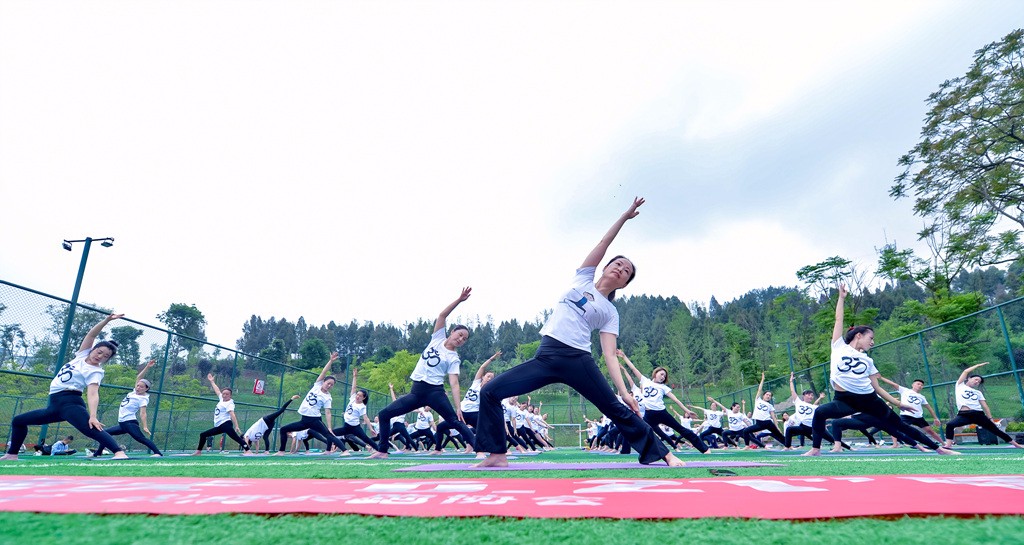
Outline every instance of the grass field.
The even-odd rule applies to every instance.
[[[399,543],[406,545],[425,543],[670,543],[684,540],[693,543],[819,543],[837,539],[857,539],[857,543],[1024,543],[1024,520],[1020,517],[937,517],[867,518],[808,521],[774,521],[737,519],[653,520],[466,518],[403,518],[348,515],[308,516],[206,515],[184,516],[97,515],[60,515],[29,513],[0,513],[0,543],[80,543],[86,540],[116,543],[195,543],[222,540],[285,543],[323,539],[361,543]],[[0,475],[155,476],[243,478],[308,478],[323,479],[466,478],[465,472],[397,473],[390,470],[400,466],[427,463],[433,458],[394,457],[385,461],[308,456],[247,458],[231,455],[210,454],[199,457],[144,458],[120,463],[88,461],[79,456],[60,459],[26,456],[19,461],[0,465]],[[965,447],[963,456],[914,455],[908,449],[864,451],[862,456],[826,456],[811,459],[771,451],[719,452],[706,459],[756,461],[784,464],[780,467],[736,468],[742,476],[838,476],[898,474],[937,474],[970,475],[1019,474],[1024,466],[1024,451]],[[579,471],[517,471],[487,473],[488,478],[706,478],[709,471],[699,468],[675,470],[652,468],[635,470]],[[535,456],[529,461],[636,461],[634,456],[601,455],[565,449]]]

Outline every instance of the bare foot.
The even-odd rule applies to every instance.
[[[433,450],[428,454],[433,455],[439,455],[443,454],[443,451],[439,450]]]
[[[915,445],[915,448],[922,452],[929,452],[929,450],[925,447],[923,445],[917,444],[919,445]]]
[[[503,453],[500,454],[496,453],[492,453],[480,462],[472,466],[475,468],[498,467],[508,467],[507,455]]]
[[[953,441],[949,440],[947,440],[942,446],[945,448],[949,449],[953,447],[954,444]]]
[[[685,463],[670,452],[663,458],[667,463],[669,467],[685,467]]]
[[[1,458],[0,456],[0,461],[14,461],[18,460],[18,455],[16,454],[4,454]]]
[[[799,456],[820,456],[821,454],[821,449],[819,448],[811,448],[809,451]]]
[[[957,451],[949,449],[945,447],[941,447],[935,451],[939,454],[942,455],[961,455],[961,453]]]
[[[351,452],[347,450],[344,450],[338,454],[339,457],[346,456],[350,456],[351,454]]]
[[[119,451],[113,455],[112,459],[118,460],[122,460],[127,459],[129,458],[127,454],[123,451]]]
[[[472,446],[467,446],[465,450],[464,449],[463,454],[474,454],[475,451],[474,450]]]
[[[1014,440],[1009,443],[1015,448],[1024,448],[1024,445],[1021,444]]]
[[[163,455],[161,454],[154,454],[149,457],[163,457]]]
[[[385,453],[378,451],[376,451],[367,458],[369,459],[387,459],[389,455],[387,454],[389,453]]]
[[[281,456],[285,455],[285,452],[283,451],[279,451],[273,454],[275,456]]]
[[[841,453],[842,451],[842,446],[840,445],[834,445],[830,452],[835,453]]]
[[[477,452],[476,455],[476,459],[483,459],[487,457],[488,455],[488,453],[482,452]]]
[[[191,455],[194,456],[198,456],[202,455],[202,451],[201,450],[197,450]]]
[[[255,454],[251,451],[244,451],[243,454],[243,456],[255,456]]]

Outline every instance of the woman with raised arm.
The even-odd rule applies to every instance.
[[[342,441],[330,432],[332,418],[331,414],[332,398],[330,391],[336,383],[335,377],[330,374],[331,365],[338,359],[338,352],[333,352],[316,380],[297,410],[301,418],[299,421],[282,426],[279,432],[280,439],[278,452],[274,455],[284,455],[289,433],[305,430],[311,430],[321,435],[337,448],[341,456],[351,455]]]
[[[622,350],[616,350],[617,357],[622,359],[637,378],[643,396],[642,403],[646,408],[643,419],[656,433],[660,431],[657,426],[664,424],[676,432],[703,454],[709,454],[709,448],[692,430],[685,427],[668,413],[663,398],[668,397],[682,409],[684,414],[696,416],[672,393],[671,388],[667,384],[667,369],[659,366],[653,369],[651,378],[644,376],[634,365]],[[671,444],[675,443],[667,435],[661,432],[662,439]]]
[[[1012,438],[992,421],[991,411],[981,391],[977,390],[984,382],[984,378],[979,374],[972,372],[989,363],[985,362],[969,367],[962,372],[955,385],[955,398],[960,411],[947,423],[945,431],[947,447],[952,447],[955,434],[955,428],[970,424],[974,424],[994,434],[1004,441],[1017,448],[1024,448],[1024,446]]]
[[[802,456],[817,456],[821,454],[820,447],[825,434],[827,421],[861,412],[879,419],[882,429],[891,434],[902,433],[921,436],[918,440],[939,454],[959,454],[954,451],[946,449],[917,430],[903,424],[899,417],[886,403],[890,403],[897,407],[905,408],[879,384],[878,378],[880,374],[874,364],[873,359],[865,353],[874,346],[874,330],[866,326],[854,326],[844,333],[844,302],[847,292],[845,285],[840,283],[836,307],[830,363],[830,378],[835,394],[833,401],[819,407],[815,412],[812,424],[812,448]],[[842,438],[834,437],[838,441]]]
[[[372,424],[367,415],[366,402],[368,398],[368,392],[364,389],[358,389],[357,382],[358,369],[353,366],[350,399],[343,416],[343,426],[332,429],[333,434],[341,438],[352,434],[365,444],[376,450],[379,444],[365,433],[362,423],[372,430]]]
[[[696,409],[701,410],[704,414],[704,420],[703,431],[699,433],[698,437],[703,441],[708,442],[713,441],[718,442],[715,439],[716,434],[722,440],[723,448],[729,446],[724,437],[723,420],[726,415],[727,408],[719,403],[709,396],[707,399],[711,404],[711,409],[706,409],[696,406],[691,406],[691,409]],[[716,405],[722,410],[715,410]]]
[[[682,466],[683,462],[674,456],[637,414],[639,408],[625,386],[616,355],[619,326],[618,313],[612,302],[617,290],[626,287],[635,276],[635,265],[624,256],[614,256],[604,267],[595,281],[595,274],[609,247],[625,223],[638,215],[638,209],[645,201],[637,197],[584,259],[571,284],[541,331],[543,337],[535,357],[496,377],[482,388],[477,450],[490,453],[477,467],[504,467],[508,465],[505,433],[502,420],[501,399],[524,394],[553,383],[563,383],[575,389],[617,424],[632,447],[638,451],[641,463],[649,464],[663,459],[671,466]],[[599,330],[600,345],[610,377],[626,405],[619,403],[591,355],[591,331]]]
[[[104,429],[97,416],[99,403],[99,387],[105,372],[102,366],[116,354],[118,344],[113,341],[95,341],[105,327],[112,321],[122,318],[124,314],[110,314],[90,329],[83,340],[73,360],[62,365],[50,383],[47,407],[18,415],[13,418],[7,452],[0,460],[17,460],[19,451],[28,433],[28,426],[49,424],[57,422],[66,421],[84,435],[98,442],[103,447],[114,452],[114,459],[128,459],[126,455],[114,439]],[[83,393],[87,400],[83,400]]]
[[[464,287],[459,297],[442,310],[435,321],[433,334],[429,343],[422,353],[411,376],[412,384],[410,393],[399,398],[379,413],[379,419],[383,421],[388,420],[397,415],[403,415],[419,407],[429,406],[460,432],[467,445],[467,452],[473,452],[470,447],[474,445],[474,433],[464,422],[460,406],[453,408],[452,401],[458,403],[461,397],[459,381],[460,359],[457,351],[469,338],[469,329],[463,325],[454,325],[446,335],[446,320],[455,308],[471,296],[471,287]],[[375,453],[370,458],[388,458],[389,442],[381,441]],[[452,393],[452,400],[448,398],[443,383],[447,377]]]
[[[789,451],[792,447],[792,438],[801,437],[801,448],[805,437],[813,440],[812,424],[814,415],[820,402],[826,395],[822,392],[815,398],[814,391],[810,389],[804,390],[799,396],[795,388],[795,374],[791,373],[790,382],[791,400],[794,405],[794,414],[788,420],[785,433],[785,449]],[[837,443],[826,430],[824,439],[832,443]]]
[[[763,371],[754,401],[754,410],[751,418],[752,424],[743,433],[752,442],[760,448],[765,447],[755,434],[760,431],[766,431],[781,445],[786,445],[785,437],[778,428],[775,418],[775,409],[773,403],[773,391],[763,392],[765,374]]]
[[[207,439],[222,434],[227,434],[230,438],[238,443],[243,450],[243,455],[253,455],[247,441],[241,437],[241,430],[234,411],[235,405],[232,397],[233,391],[229,388],[219,388],[212,374],[208,374],[207,379],[214,391],[219,397],[219,401],[215,409],[214,418],[214,427],[201,433],[196,451],[192,455],[198,456],[202,454],[202,448]]]
[[[148,426],[148,419],[146,410],[149,400],[150,381],[144,377],[148,370],[156,364],[155,360],[151,360],[138,372],[135,388],[127,393],[121,402],[119,410],[118,424],[105,430],[110,436],[125,434],[129,434],[133,439],[147,447],[153,453],[151,457],[161,457],[162,454],[156,445],[147,436],[151,433]],[[93,458],[103,455],[104,447],[102,443],[93,454]],[[136,416],[141,417],[141,430],[139,421]]]
[[[912,410],[905,409],[901,410],[900,417],[905,424],[919,428],[937,441],[942,441],[941,437],[923,417],[923,407],[927,407],[932,417],[935,428],[938,428],[941,424],[935,411],[922,392],[924,385],[924,381],[916,378],[912,383],[911,388],[907,388],[881,375],[878,379],[896,388],[900,396],[901,405],[907,407],[913,407]],[[894,442],[894,446],[898,446],[898,442]]]
[[[461,409],[464,422],[471,427],[476,428],[477,424],[479,409],[479,397],[481,388],[491,380],[495,376],[494,372],[488,370],[489,365],[495,360],[501,356],[502,352],[498,350],[480,366],[475,375],[474,379],[461,402]]]

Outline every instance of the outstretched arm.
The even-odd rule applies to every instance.
[[[350,398],[355,396],[357,389],[357,377],[358,369],[355,367],[353,367],[352,374],[352,381],[350,394]]]
[[[967,368],[966,368],[961,374],[957,382],[962,383],[966,382],[969,374],[973,371],[983,366],[988,364],[990,362],[983,362]]]
[[[676,403],[683,411],[687,416],[687,418],[691,418],[696,417],[696,414],[691,411],[670,391],[666,393],[667,398],[668,397]]]
[[[140,371],[137,376],[136,382],[143,379],[148,370],[156,364],[155,360],[151,360],[144,365]]]
[[[620,348],[616,350],[616,355],[625,362],[630,371],[637,377],[637,381],[642,382],[644,378],[643,374],[638,371],[638,370],[631,361]]]
[[[465,422],[463,416],[461,409],[461,396],[459,380],[459,375],[456,373],[450,373],[448,376],[453,399],[453,405],[459,421]]]
[[[713,409],[716,405],[717,406],[722,410],[726,410],[726,407],[711,397],[710,396],[706,399],[711,403]]]
[[[338,352],[332,352],[330,356],[329,360],[325,365],[315,382],[323,382],[330,373],[331,364],[338,359]]]
[[[831,342],[834,343],[843,336],[844,330],[844,302],[847,292],[845,285],[841,283],[838,288],[839,290],[836,307],[834,328]]]
[[[598,266],[606,253],[609,247],[626,221],[635,217],[638,215],[637,209],[646,201],[642,198],[637,197],[626,211],[620,216],[606,233],[599,243],[594,247],[585,259],[580,268]]]
[[[639,407],[636,401],[626,388],[622,377],[620,365],[616,356],[617,342],[617,335],[606,332],[601,332],[599,337],[605,362],[611,379],[617,392],[622,398],[624,402],[634,413],[639,414]]]
[[[791,393],[791,401],[797,400],[798,395],[794,385],[795,379],[795,374],[791,373],[789,384]]]
[[[218,386],[215,381],[214,375],[211,373],[207,375],[207,379],[214,391],[219,400],[221,397],[221,390]]]
[[[478,370],[475,375],[474,380],[481,380],[484,375],[489,364],[496,359],[501,356],[501,351],[499,350],[482,364]]]
[[[104,318],[98,323],[92,327],[86,335],[81,344],[79,350],[84,350],[92,348],[96,339],[109,322],[122,318],[125,314],[114,314],[112,313]]]
[[[435,322],[434,333],[445,328],[447,318],[450,314],[460,303],[465,301],[470,297],[471,291],[471,287],[464,287],[459,297],[441,311]]]
[[[765,374],[766,373],[762,372],[761,377],[757,391],[755,395],[756,400],[757,399],[761,399],[761,398],[763,391],[763,385],[765,378]]]
[[[898,384],[893,381],[888,379],[883,376],[878,376],[879,380],[888,384],[892,386],[898,390],[902,386]]]
[[[389,383],[389,390],[392,400],[395,401],[397,400],[392,383]]]

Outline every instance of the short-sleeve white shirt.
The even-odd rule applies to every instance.
[[[268,426],[262,417],[253,424],[247,430],[243,436],[251,441],[256,442],[260,440],[268,430]]]
[[[69,390],[73,391],[84,392],[87,386],[93,384],[100,384],[105,372],[102,367],[89,364],[85,360],[91,352],[92,348],[77,351],[72,361],[64,364],[50,383],[49,394],[53,394]]]
[[[463,413],[479,412],[479,393],[481,388],[482,380],[480,379],[475,379],[467,391],[460,405],[460,408]]]
[[[754,400],[754,407],[751,418],[755,421],[760,421],[773,420],[773,415],[775,411],[773,404],[762,399],[759,398]]]
[[[214,427],[218,426],[232,419],[230,413],[234,411],[235,405],[233,400],[222,400],[216,405],[214,416]]]
[[[367,411],[366,405],[362,403],[357,403],[355,400],[355,396],[352,396],[344,414],[344,421],[346,425],[358,426],[362,420],[363,416],[366,415]]]
[[[584,267],[577,270],[569,290],[565,293],[540,332],[544,336],[549,336],[567,345],[587,352],[591,352],[591,332],[596,329],[603,332],[619,335],[619,318],[618,313],[612,302],[598,291],[594,282],[596,267]]]
[[[332,406],[332,397],[330,393],[321,391],[323,381],[317,381],[313,386],[296,411],[302,416],[315,417],[320,417],[322,409],[330,409]]]
[[[813,420],[813,416],[817,406],[811,403],[808,403],[799,398],[794,401],[795,413],[789,418],[787,422],[790,426],[797,425],[805,425],[810,426]]]
[[[985,400],[984,394],[978,390],[970,387],[962,382],[958,382],[955,387],[955,394],[958,408],[964,406],[968,407],[969,410],[983,411],[983,408],[980,402]]]
[[[423,430],[431,428],[431,424],[435,421],[432,413],[428,411],[424,411],[422,412],[417,412],[417,417],[415,427],[418,430]]]
[[[664,396],[671,391],[670,387],[664,384],[655,382],[646,377],[641,380],[641,386],[643,394],[643,403],[648,410],[661,411],[665,410]]]
[[[118,418],[118,422],[123,422],[137,420],[136,414],[140,408],[148,405],[149,399],[149,393],[140,395],[133,390],[127,393],[120,404]]]
[[[847,392],[857,394],[866,394],[875,393],[869,376],[879,373],[871,357],[847,345],[843,338],[838,338],[832,345],[830,363],[830,379],[833,385],[838,387]]]
[[[410,377],[414,381],[423,382],[434,385],[441,385],[448,374],[459,374],[460,368],[460,358],[456,352],[445,347],[444,343],[446,339],[445,330],[441,328],[434,332],[428,345],[422,353]]]
[[[922,393],[900,386],[899,391],[901,405],[914,406],[913,410],[902,409],[899,414],[914,418],[919,418],[923,417],[923,406],[928,404],[926,397]]]

